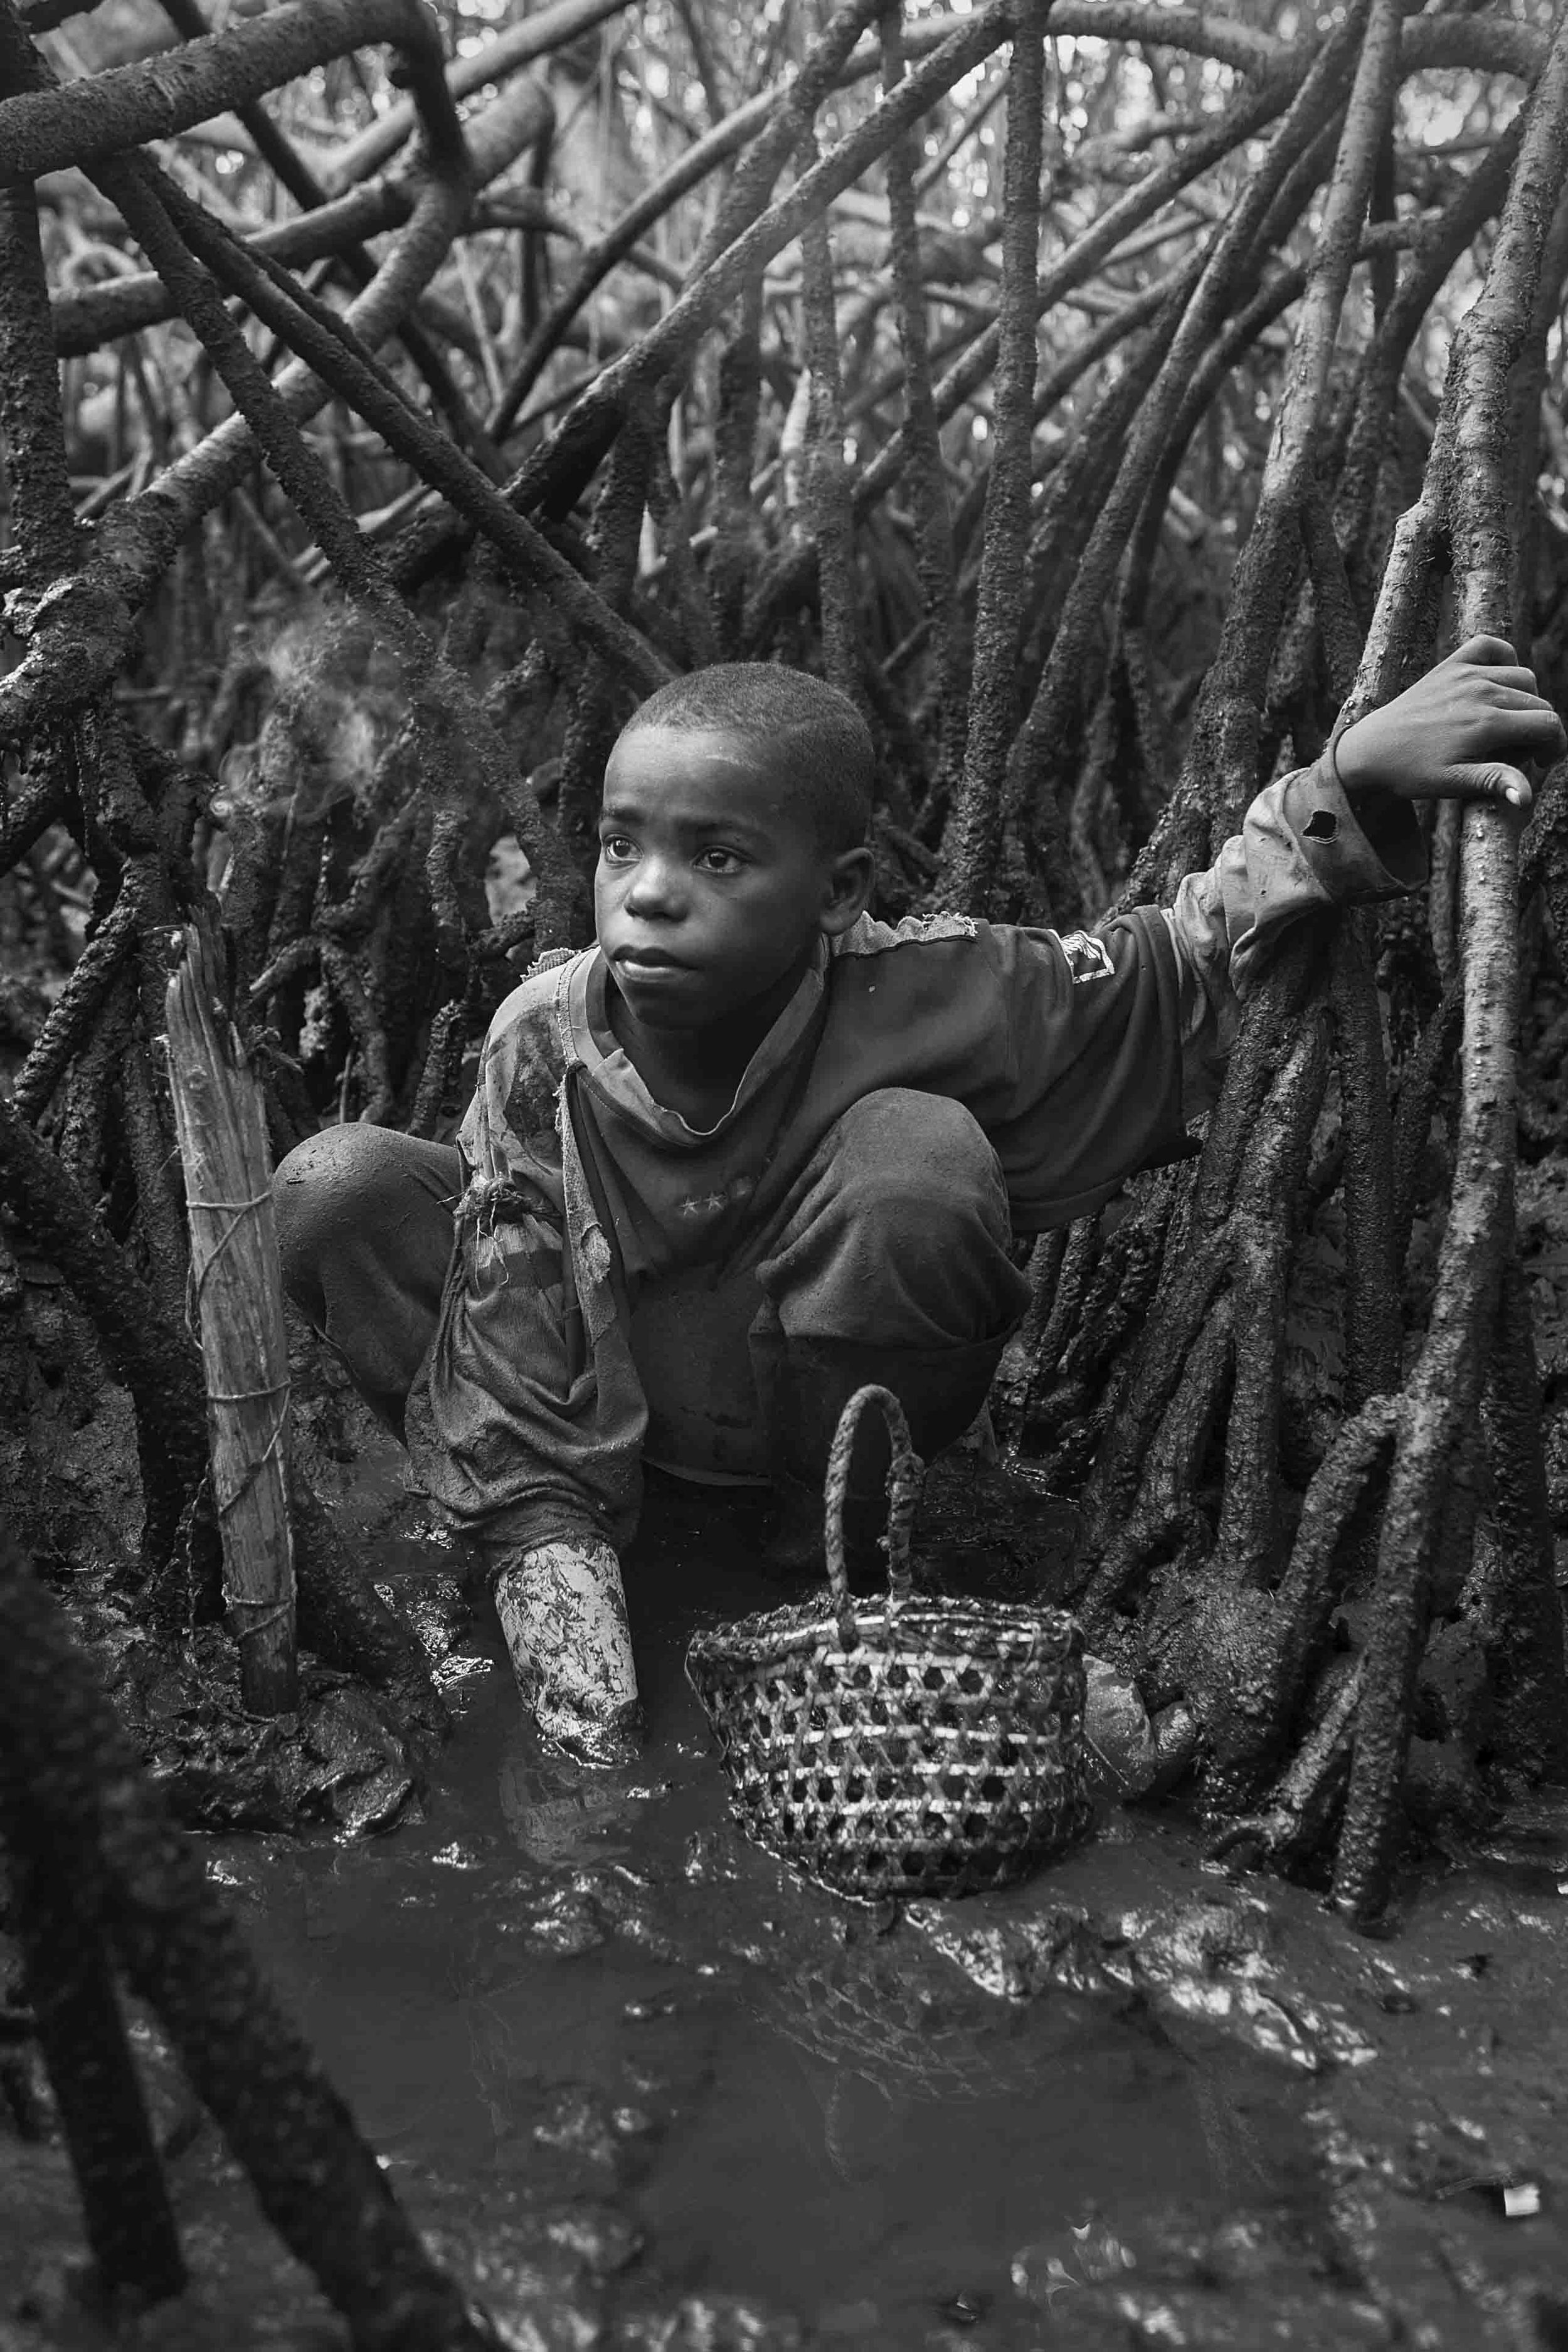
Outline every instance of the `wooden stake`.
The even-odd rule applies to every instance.
[[[192,925],[183,934],[184,955],[166,989],[168,1071],[184,1170],[192,1242],[192,1305],[204,1360],[213,1491],[222,1542],[225,1599],[239,1648],[243,1702],[258,1715],[287,1713],[296,1705],[295,1585],[287,1489],[288,1360],[268,1141],[261,1097],[223,1004],[216,950],[207,932]]]

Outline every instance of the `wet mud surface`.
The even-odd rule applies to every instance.
[[[1010,1895],[873,1912],[821,1895],[738,1839],[681,1659],[693,1623],[776,1601],[722,1511],[666,1488],[627,1570],[651,1743],[637,1770],[592,1775],[541,1755],[482,1615],[457,1635],[441,1675],[461,1720],[424,1801],[383,1837],[215,1838],[208,1865],[423,2228],[519,2347],[706,2352],[852,2344],[872,2352],[1165,2347],[1552,2346],[1568,2342],[1568,1806],[1525,1812],[1409,1893],[1394,1936],[1368,1942],[1327,1916],[1310,1891],[1226,1877],[1204,1864],[1196,1828],[1170,1811],[1109,1811],[1096,1841]],[[245,2186],[145,2030],[139,2032],[196,2287],[130,2336],[146,2347],[331,2346],[342,2339],[324,2305],[258,2221]],[[104,2341],[68,2288],[80,2245],[64,2158],[47,2144],[0,2133],[0,2352]],[[437,1648],[462,1621],[441,1556],[404,1533],[390,1456],[352,1507],[375,1528],[377,1578],[411,1593]]]

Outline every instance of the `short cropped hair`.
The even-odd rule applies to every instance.
[[[648,728],[685,730],[722,729],[748,739],[788,768],[795,793],[824,851],[833,854],[865,844],[871,825],[874,751],[869,730],[853,702],[841,691],[811,674],[770,663],[715,664],[676,677],[640,705],[623,730],[623,738]]]

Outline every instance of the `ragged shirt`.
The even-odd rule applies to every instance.
[[[1097,1207],[1128,1174],[1179,1152],[1190,1120],[1213,1099],[1245,997],[1283,930],[1313,910],[1399,894],[1425,878],[1425,855],[1413,812],[1401,803],[1387,811],[1374,848],[1324,761],[1268,787],[1208,872],[1186,877],[1171,908],[1142,908],[1068,936],[943,914],[886,924],[867,917],[828,943],[753,1055],[729,1110],[702,1131],[655,1100],[610,1032],[605,961],[596,948],[541,962],[498,1009],[482,1050],[476,1093],[458,1137],[467,1178],[437,1339],[409,1402],[409,1444],[421,1482],[457,1523],[504,1545],[536,1525],[541,1470],[554,1429],[567,1432],[594,1530],[623,1542],[636,1514],[646,1407],[629,1348],[628,1305],[643,1285],[739,1256],[769,1223],[838,1118],[868,1092],[903,1087],[949,1097],[967,1108],[997,1152],[1015,1232],[1027,1235]],[[560,1330],[559,1362],[542,1362],[539,1332],[521,1349],[509,1334],[508,1289],[525,1265]]]

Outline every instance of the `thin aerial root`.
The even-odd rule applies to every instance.
[[[122,969],[135,951],[139,929],[136,888],[131,877],[126,877],[112,907],[79,959],[12,1087],[11,1104],[19,1116],[37,1123],[98,1018]]]
[[[1310,1856],[1321,1848],[1342,1787],[1350,1759],[1355,1715],[1361,1690],[1360,1664],[1345,1673],[1321,1722],[1302,1746],[1262,1807],[1253,1813],[1227,1824],[1206,1844],[1206,1858],[1246,1868],[1268,1865],[1282,1870]]]
[[[79,1874],[79,1857],[62,1854],[36,1810],[28,1785],[35,1759],[19,1774],[0,1757],[0,1820],[13,1874],[7,1921],[21,1945],[24,1984],[76,2183],[97,2290],[107,2297],[150,2305],[177,2295],[186,2284],[185,2269],[159,2154],[133,2063],[106,1946]]]
[[[908,443],[910,499],[916,520],[923,614],[930,634],[937,752],[935,772],[940,790],[952,788],[963,758],[963,685],[958,627],[953,528],[932,387],[924,284],[920,249],[914,176],[915,140],[908,135],[889,148],[886,166],[890,226],[889,247],[905,376],[904,433]],[[891,0],[879,16],[885,90],[903,79],[902,0]]]
[[[978,914],[986,912],[1001,845],[1002,791],[1017,714],[1017,659],[1022,640],[1026,552],[1028,530],[1034,396],[1037,361],[1035,322],[1042,131],[1044,0],[1020,0],[1013,47],[1004,194],[1003,269],[994,396],[994,451],[988,487],[963,776],[944,831],[940,902]]]
[[[1424,1028],[1403,1069],[1392,1136],[1393,1192],[1391,1257],[1397,1274],[1408,1252],[1436,1105],[1458,1043],[1462,1016],[1462,1000],[1458,988],[1447,991]]]
[[[845,463],[838,333],[835,299],[833,246],[826,212],[809,221],[802,236],[805,343],[809,378],[806,480],[807,503],[816,546],[824,659],[828,681],[857,700],[861,688],[847,473]]]
[[[1484,1523],[1489,1538],[1486,1646],[1495,1713],[1489,1745],[1501,1760],[1517,1769],[1562,1780],[1568,1764],[1568,1681],[1564,1670],[1563,1613],[1556,1576],[1554,1539],[1542,1442],[1542,1395],[1527,1280],[1516,1251],[1503,1270],[1497,1331],[1482,1410],[1490,1475]]]
[[[1042,1344],[1061,1283],[1069,1229],[1060,1228],[1037,1235],[1030,1255],[1027,1270],[1031,1297],[1022,1323],[1005,1349],[990,1402],[998,1437],[1005,1445],[1017,1444],[1026,1423],[1031,1399],[1042,1370],[1047,1369]]]
[[[1228,1292],[1215,1302],[1196,1340],[1182,1365],[1180,1376],[1147,1451],[1137,1504],[1113,1531],[1077,1605],[1087,1633],[1106,1626],[1158,1548],[1171,1537],[1187,1528],[1193,1517],[1193,1490],[1233,1368],[1233,1296]]]
[[[1394,1151],[1381,1016],[1374,980],[1359,918],[1342,921],[1335,947],[1331,994],[1341,1075],[1346,1262],[1345,1297],[1346,1399],[1351,1410],[1397,1384],[1401,1368],[1401,1328],[1394,1236]]]
[[[1371,1482],[1386,1461],[1399,1426],[1400,1401],[1396,1394],[1369,1396],[1354,1417],[1343,1425],[1308,1486],[1289,1565],[1275,1595],[1282,1615],[1298,1632],[1302,1656],[1317,1633],[1336,1593],[1334,1573],[1340,1548]]]

